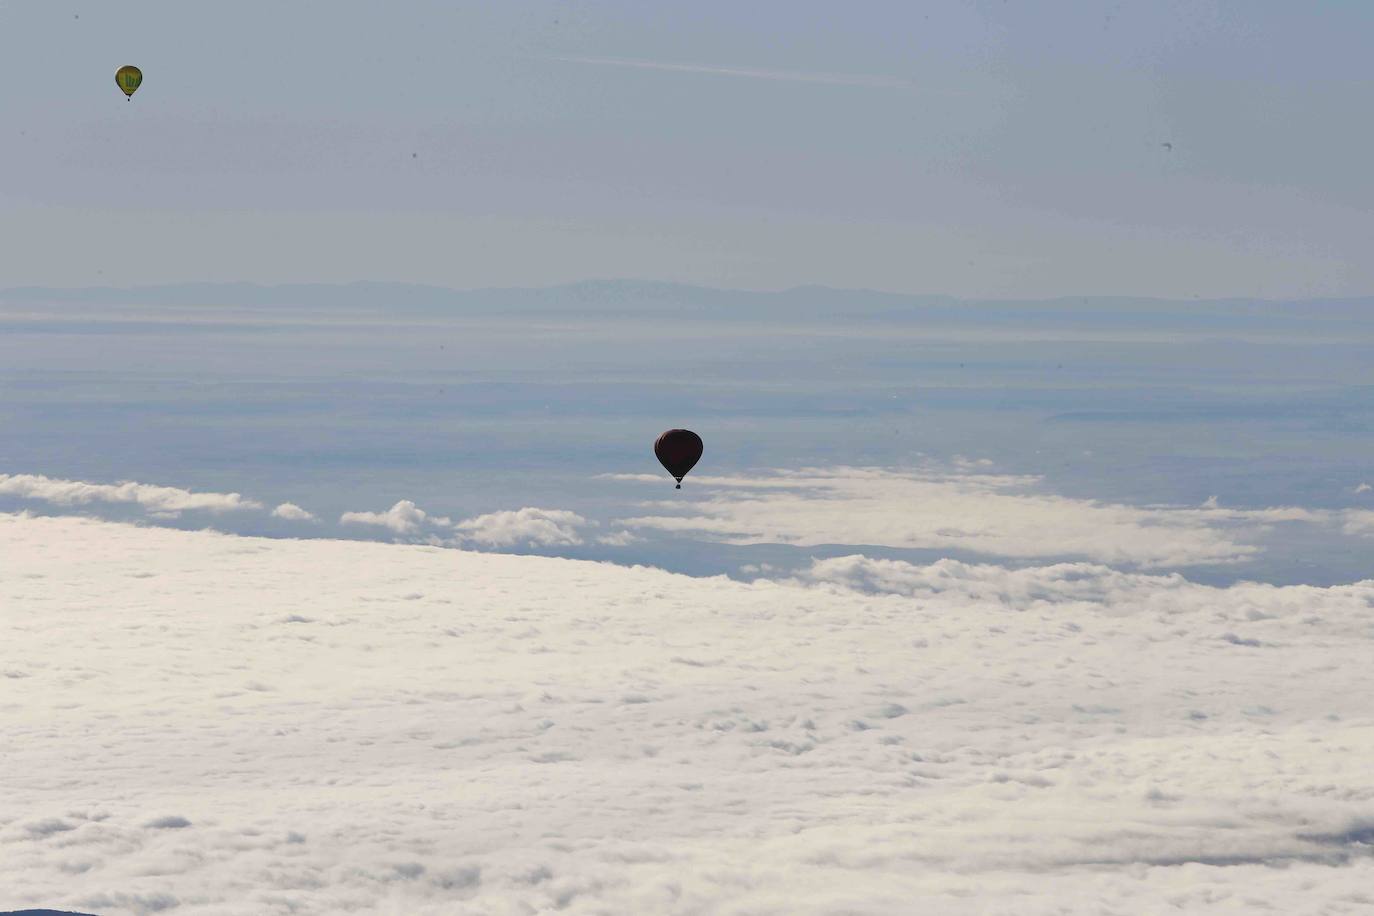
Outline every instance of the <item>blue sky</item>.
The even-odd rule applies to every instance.
[[[470,288],[628,276],[767,290],[808,283],[970,296],[1132,295],[1301,297],[1368,293],[1374,273],[1365,252],[1374,228],[1367,168],[1374,136],[1366,111],[1374,74],[1364,45],[1374,11],[1360,3],[693,3],[358,3],[9,2],[0,6],[0,48],[13,81],[0,106],[7,164],[0,182],[0,248],[6,285],[136,284],[194,280],[316,281],[401,280]],[[112,71],[126,62],[142,66],[147,81],[130,104],[114,89]]]

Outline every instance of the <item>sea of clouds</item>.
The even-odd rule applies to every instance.
[[[855,552],[750,582],[682,576],[656,569],[451,548],[617,535],[556,510],[512,510],[455,522],[409,504],[359,509],[342,523],[410,543],[269,539],[77,518],[0,513],[0,906],[54,906],[103,914],[472,913],[1360,913],[1374,904],[1374,718],[1371,714],[1374,580],[1338,586],[1202,585],[1157,567],[1174,558],[1173,542],[1222,557],[1245,552],[1248,526],[1294,523],[1291,519],[1225,517],[1223,507],[1136,509],[1034,495],[1021,481],[974,468],[961,476],[843,468],[717,481],[704,503],[626,520],[624,531],[683,522],[718,538],[782,537],[806,545],[831,524],[807,520],[830,500],[854,543],[959,538],[993,545],[1019,561],[911,563]],[[243,497],[128,484],[81,485],[18,475],[0,486],[79,507],[99,498],[137,502],[154,518],[180,511],[308,513],[309,506],[270,510]],[[874,500],[947,499],[957,492],[983,507],[954,535],[917,516],[900,528],[867,510]],[[1036,561],[1034,531],[1083,555],[1075,561]]]
[[[332,532],[471,549],[527,548],[551,552],[584,545],[625,546],[653,534],[733,545],[781,544],[798,547],[875,546],[901,551],[922,550],[1024,562],[1071,559],[1149,569],[1216,567],[1256,560],[1264,553],[1264,541],[1302,529],[1361,542],[1374,536],[1374,510],[1361,508],[1317,509],[1292,506],[1241,509],[1222,506],[1214,496],[1198,506],[1124,504],[1048,493],[1041,477],[996,473],[990,462],[961,460],[941,465],[929,462],[914,468],[839,467],[760,471],[745,475],[691,477],[692,499],[640,499],[603,523],[567,509],[531,507],[490,512],[455,521],[402,498],[388,508],[363,508],[341,512],[335,528],[324,529],[316,512],[288,501],[274,507],[237,493],[206,492],[136,482],[100,483],[0,472],[0,501],[99,512],[106,506],[131,507],[148,519],[166,521],[197,513],[221,526],[234,516],[259,515],[298,525],[292,532],[312,536]],[[615,474],[601,476],[629,487],[663,488],[663,475]]]

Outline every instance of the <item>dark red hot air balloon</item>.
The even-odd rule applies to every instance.
[[[670,429],[660,435],[654,445],[655,456],[664,467],[678,482],[676,488],[680,490],[682,478],[698,463],[703,451],[703,442],[696,433],[685,429]]]

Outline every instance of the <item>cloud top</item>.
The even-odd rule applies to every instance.
[[[418,533],[425,527],[431,525],[447,525],[450,520],[440,517],[431,517],[411,500],[400,500],[385,512],[347,511],[341,514],[340,524],[382,527],[400,535],[410,535]]]
[[[118,503],[138,505],[150,513],[172,516],[185,511],[207,511],[215,513],[262,509],[262,504],[235,493],[195,492],[180,488],[127,481],[114,484],[104,484],[53,478],[41,475],[19,474],[0,474],[0,495],[42,501],[61,506],[75,506],[96,503]]]
[[[583,539],[579,530],[590,525],[587,519],[571,511],[526,507],[518,510],[505,510],[481,515],[457,523],[454,527],[462,540],[488,547],[508,547],[524,544],[535,546],[569,546],[583,544]]]
[[[917,899],[931,912],[1060,913],[1067,899],[1115,912],[1201,912],[1258,899],[1282,913],[1335,912],[1359,903],[1373,880],[1374,781],[1359,763],[1374,754],[1370,717],[1373,581],[1328,588],[1241,584],[1223,589],[1085,562],[1016,569],[981,563],[910,564],[856,555],[818,563],[791,582],[696,579],[642,567],[353,541],[260,539],[62,518],[0,515],[2,733],[8,736],[0,882],[13,899],[86,912],[150,912],[175,907],[262,912],[747,912],[907,914]],[[233,774],[207,791],[205,761],[233,761]]]
[[[961,469],[896,471],[887,469],[838,467],[735,477],[702,477],[694,482],[709,494],[680,515],[648,515],[624,520],[629,526],[711,537],[735,544],[778,543],[806,546],[840,544],[957,551],[1016,558],[1076,556],[1100,562],[1159,567],[1225,563],[1244,559],[1258,550],[1227,527],[1240,516],[1226,510],[1145,508],[1040,493],[1038,477],[1000,475]]]
[[[293,503],[285,502],[275,507],[272,511],[272,516],[281,519],[295,521],[312,521],[316,519],[312,513]]]
[[[409,540],[423,540],[431,544],[459,547],[504,548],[519,546],[542,547],[575,546],[584,544],[581,530],[596,525],[573,511],[530,507],[486,513],[455,523],[449,518],[428,513],[409,500],[400,500],[385,512],[345,511],[340,518],[340,524],[380,527]]]

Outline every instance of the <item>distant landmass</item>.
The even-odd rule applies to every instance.
[[[57,288],[19,287],[0,290],[0,307],[50,307],[64,304],[118,307],[198,309],[270,309],[293,308],[448,318],[471,316],[525,314],[569,318],[617,316],[749,321],[827,319],[917,322],[926,326],[1033,327],[1039,329],[1234,330],[1238,320],[1255,330],[1374,329],[1374,297],[1300,300],[1223,299],[1169,300],[1136,297],[1091,295],[1037,300],[960,299],[952,297],[811,286],[775,291],[732,290],[668,282],[615,279],[587,281],[543,288],[500,288],[465,290],[407,283],[366,281],[344,284],[186,283],[126,288],[104,287]]]
[[[781,303],[798,305],[824,303],[833,308],[837,301],[873,307],[897,308],[918,305],[957,305],[959,300],[942,296],[922,296],[810,286],[771,292],[723,289],[668,282],[613,279],[585,281],[549,287],[460,289],[410,283],[365,281],[343,284],[186,283],[137,287],[85,287],[69,288],[23,287],[0,290],[0,301],[65,302],[149,305],[303,306],[307,307],[437,311],[482,309],[556,311],[589,306],[614,310],[671,309],[685,304],[733,311],[743,306],[755,309]]]

